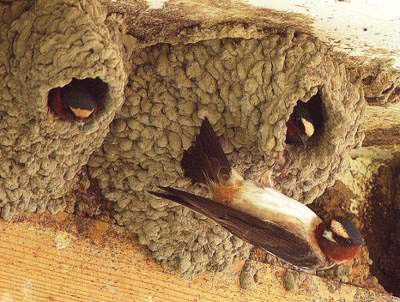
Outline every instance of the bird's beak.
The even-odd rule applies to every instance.
[[[94,111],[94,109],[90,110],[89,109],[85,109],[69,107],[70,109],[77,118],[84,119],[88,118]]]

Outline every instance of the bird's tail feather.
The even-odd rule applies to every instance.
[[[230,176],[231,172],[231,166],[226,156],[212,127],[207,118],[205,118],[202,123],[199,134],[191,147],[183,153],[183,157],[181,161],[181,165],[185,176],[191,179],[193,183],[202,183],[206,184],[210,181],[218,182],[218,177],[222,175]]]
[[[193,210],[206,216],[212,217],[214,215],[210,215],[209,211],[204,209],[219,207],[213,200],[203,197],[195,195],[191,193],[168,187],[158,186],[165,192],[160,192],[150,191],[148,192],[158,197],[170,200],[187,207]]]

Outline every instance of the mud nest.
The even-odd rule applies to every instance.
[[[120,49],[112,40],[112,33],[104,26],[105,12],[93,10],[89,2],[82,6],[79,2],[54,1],[44,3],[44,1],[26,2],[20,1],[10,5],[21,12],[14,20],[0,19],[0,103],[0,152],[1,156],[0,171],[0,198],[1,218],[11,219],[14,214],[24,212],[41,212],[47,210],[53,213],[65,209],[65,203],[62,197],[69,191],[71,182],[77,173],[88,160],[92,152],[100,147],[115,113],[120,107],[126,78],[123,68]],[[88,123],[81,127],[76,123],[63,121],[50,112],[47,103],[48,92],[53,88],[68,84],[74,78],[80,79],[93,78],[101,79],[108,88],[104,110]],[[10,9],[4,12],[11,18],[14,11]]]
[[[132,59],[132,68],[126,91],[126,101],[111,126],[111,131],[101,149],[93,155],[89,163],[91,174],[97,179],[106,198],[115,202],[116,220],[138,235],[140,242],[148,246],[157,260],[186,274],[203,271],[208,268],[222,269],[236,257],[247,255],[248,246],[208,220],[187,210],[164,201],[156,200],[144,192],[160,185],[167,185],[189,188],[189,183],[182,175],[180,161],[183,150],[188,148],[198,131],[202,118],[207,116],[221,139],[224,148],[235,167],[247,177],[260,181],[264,173],[272,169],[276,178],[285,180],[277,183],[277,188],[294,197],[308,203],[321,194],[345,165],[345,154],[361,141],[358,131],[365,105],[359,82],[352,83],[344,66],[335,62],[322,46],[305,35],[288,33],[284,34],[271,34],[262,39],[226,39],[210,40],[184,45],[158,44],[138,52]],[[321,128],[316,139],[305,146],[289,146],[285,145],[286,123],[298,100],[305,102],[318,98],[320,103]],[[199,192],[199,188],[189,189]]]

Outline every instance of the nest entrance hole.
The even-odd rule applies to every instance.
[[[300,146],[306,146],[316,145],[323,133],[324,125],[324,116],[325,116],[323,103],[319,89],[318,92],[306,102],[298,100],[286,124],[287,128],[285,143],[289,145]]]
[[[72,120],[77,119],[77,115],[71,109],[71,107],[66,102],[79,105],[79,107],[86,107],[90,109],[90,114],[87,118],[95,115],[103,110],[105,105],[107,94],[109,89],[107,84],[97,77],[95,78],[89,78],[81,79],[73,78],[70,83],[64,86],[51,89],[48,94],[48,107],[50,112],[51,112],[63,120]]]

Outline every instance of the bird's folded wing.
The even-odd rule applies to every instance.
[[[268,221],[264,221],[255,217],[232,208],[225,206],[210,199],[202,197],[183,191],[168,187],[159,187],[166,192],[149,192],[157,196],[168,199],[185,206],[214,220],[229,231],[238,237],[258,247],[259,247],[289,263],[302,268],[311,269],[318,268],[320,261],[319,257],[313,252],[307,239],[307,234],[305,234],[303,239],[283,227]]]

